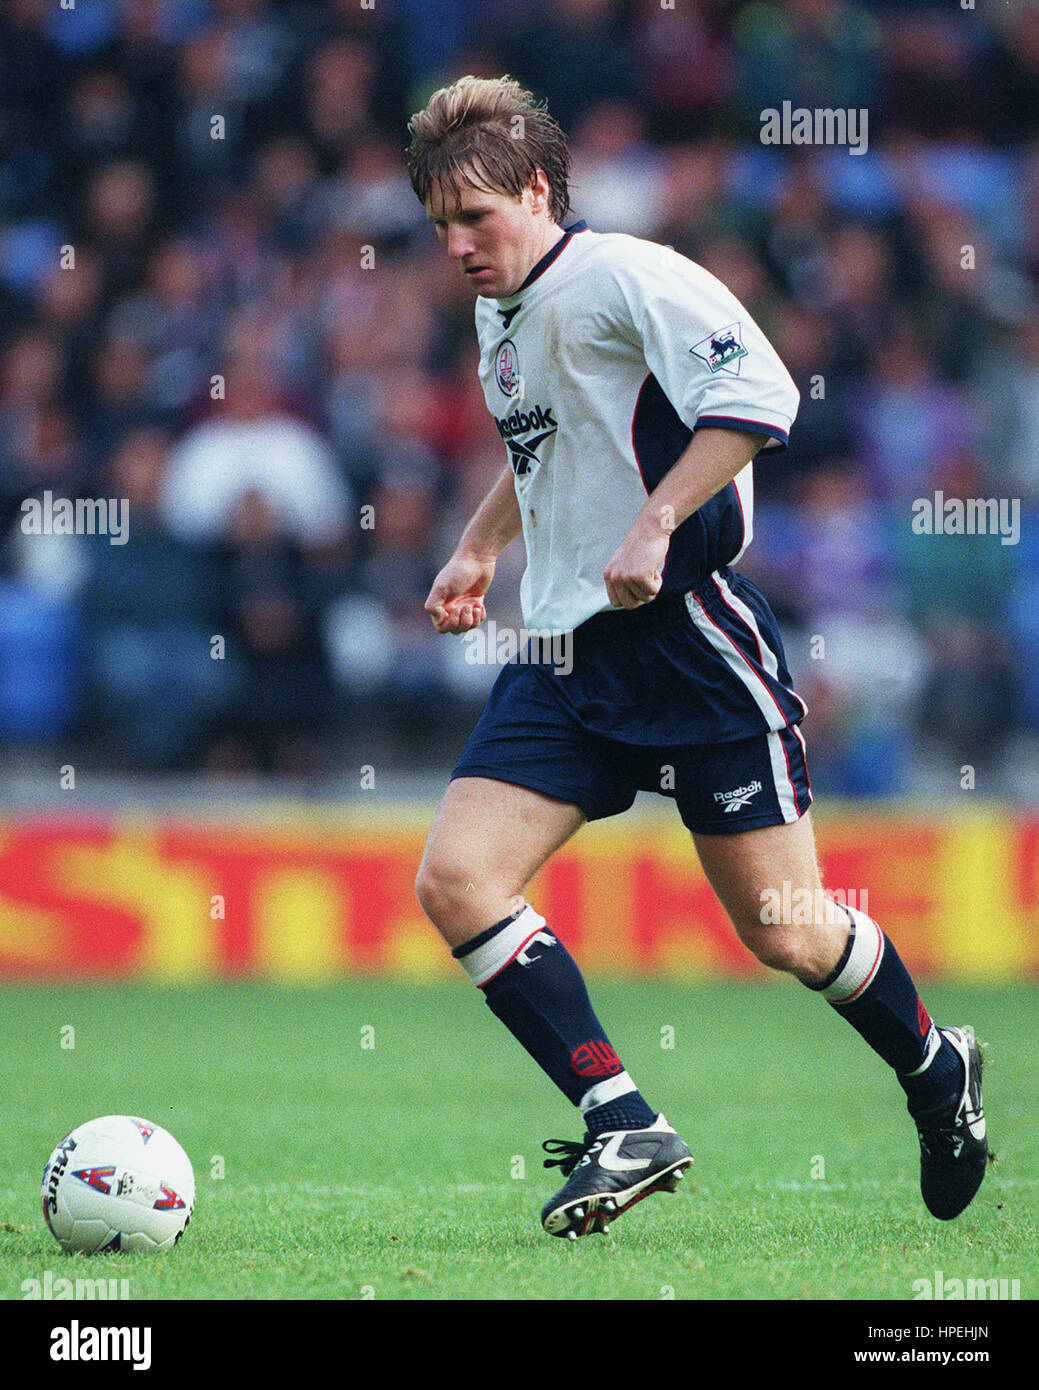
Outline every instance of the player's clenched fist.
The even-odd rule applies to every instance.
[[[611,605],[618,608],[633,609],[653,600],[659,592],[662,584],[662,573],[671,537],[659,529],[647,529],[637,523],[617,550],[604,571],[604,579]]]
[[[487,617],[483,599],[495,573],[495,560],[456,553],[437,576],[424,606],[437,632],[443,634],[459,634],[473,629]]]

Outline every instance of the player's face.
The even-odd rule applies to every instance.
[[[549,189],[542,173],[519,198],[461,183],[458,190],[434,184],[426,203],[427,217],[434,223],[438,237],[478,295],[503,298],[518,288],[559,230],[548,212]]]

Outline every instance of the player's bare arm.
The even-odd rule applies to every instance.
[[[487,495],[466,527],[451,558],[437,576],[424,606],[437,632],[443,634],[459,634],[471,630],[487,617],[483,598],[493,580],[497,559],[501,552],[521,532],[521,517],[510,470],[506,468],[497,482]]]
[[[629,532],[603,573],[612,606],[631,609],[654,599],[661,588],[663,569],[673,531],[727,484],[746,466],[766,441],[761,434],[708,427],[696,431],[687,448],[650,496]]]

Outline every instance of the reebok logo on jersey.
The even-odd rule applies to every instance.
[[[741,359],[747,355],[747,349],[742,345],[741,325],[737,322],[716,331],[690,349],[690,352],[704,360],[713,373],[721,370],[733,375],[739,375]]]
[[[535,406],[531,411],[515,411],[511,416],[504,418],[495,417],[495,423],[509,450],[511,467],[516,475],[523,475],[529,472],[532,465],[540,462],[537,451],[544,440],[556,432],[558,427],[551,410]],[[519,438],[519,436],[528,436],[534,431],[541,431],[532,437]]]
[[[525,434],[533,430],[546,430],[549,434],[557,430],[557,424],[553,417],[551,408],[545,409],[535,405],[531,411],[517,411],[505,418],[495,418],[496,425],[503,439],[509,441],[513,436]]]
[[[762,788],[761,782],[756,780],[746,786],[729,791],[715,792],[713,795],[716,802],[725,804],[725,813],[730,814],[738,811],[747,805],[750,801]]]

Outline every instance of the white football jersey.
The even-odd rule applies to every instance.
[[[579,222],[537,263],[518,292],[500,299],[476,299],[481,379],[488,407],[507,446],[522,518],[528,562],[520,590],[525,626],[544,632],[568,632],[596,613],[611,608],[602,573],[651,493],[682,453],[698,425],[761,431],[769,448],[784,447],[798,407],[799,393],[780,359],[748,312],[715,276],[671,249],[623,233],[597,234]],[[674,531],[663,577],[662,593],[682,592],[742,554],[752,535],[752,464]]]

